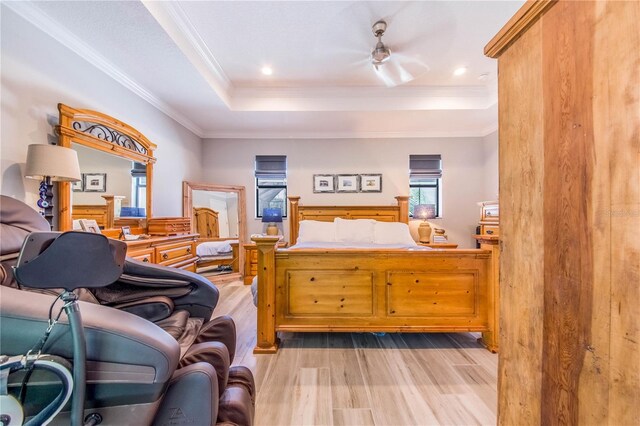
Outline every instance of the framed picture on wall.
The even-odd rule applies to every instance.
[[[83,192],[84,190],[84,183],[83,179],[81,179],[77,181],[71,183],[71,187],[73,192]]]
[[[360,192],[382,192],[382,174],[360,174]]]
[[[335,175],[314,174],[313,177],[313,193],[335,193]]]
[[[83,176],[84,188],[84,192],[106,192],[106,173],[84,173]]]
[[[358,192],[358,175],[352,174],[338,174],[337,177],[337,192],[345,193],[348,192]]]

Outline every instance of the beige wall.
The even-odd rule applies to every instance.
[[[484,197],[486,201],[497,200],[498,196],[499,178],[498,173],[499,169],[498,164],[498,132],[496,131],[488,135],[483,138],[484,162],[485,168]]]
[[[247,202],[248,230],[249,234],[262,232],[263,224],[255,218],[255,196],[254,163],[255,155],[287,155],[288,169],[288,195],[301,195],[303,204],[336,205],[391,205],[395,203],[394,196],[408,194],[409,189],[408,164],[410,154],[442,154],[444,172],[442,184],[443,196],[442,219],[432,220],[434,225],[445,228],[451,241],[455,241],[462,247],[475,247],[475,242],[472,237],[479,218],[478,202],[486,199],[485,180],[488,173],[485,167],[483,138],[425,138],[421,139],[391,139],[273,140],[207,139],[203,142],[204,181],[208,183],[242,185],[247,188]],[[312,190],[312,174],[335,174],[340,173],[383,173],[382,193],[314,194]],[[288,223],[286,218],[283,228],[288,236]]]
[[[154,216],[182,216],[182,180],[200,181],[201,173],[200,151],[201,139],[96,68],[88,62],[40,31],[4,6],[1,17],[1,55],[2,59],[1,96],[0,190],[3,195],[11,196],[35,206],[38,182],[23,177],[28,144],[44,144],[55,140],[52,124],[57,124],[57,104],[61,102],[74,107],[98,110],[130,124],[158,145],[153,191],[154,201]]]

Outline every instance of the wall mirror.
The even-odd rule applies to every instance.
[[[56,130],[59,136],[59,145],[72,148],[77,152],[83,180],[72,184],[61,182],[58,187],[58,228],[63,231],[73,229],[73,220],[79,219],[95,220],[101,229],[109,229],[125,226],[145,228],[147,218],[152,217],[152,196],[151,196],[155,145],[132,127],[114,118],[94,111],[75,109],[59,103],[60,120]]]
[[[227,281],[240,279],[244,263],[244,251],[243,246],[246,236],[246,211],[245,188],[241,186],[232,186],[187,182],[183,182],[183,216],[191,218],[192,233],[199,233],[196,250],[199,258],[196,270],[216,282],[216,272]]]

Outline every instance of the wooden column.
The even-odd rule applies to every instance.
[[[273,353],[277,352],[279,344],[275,328],[275,306],[276,288],[275,265],[275,253],[278,237],[253,237],[252,240],[256,243],[258,258],[258,269],[257,273],[258,285],[258,304],[257,327],[257,342],[253,352],[256,354],[265,353]]]
[[[399,213],[400,219],[399,221],[404,223],[408,223],[409,219],[409,196],[396,196],[395,198],[397,201],[399,208]]]
[[[288,210],[289,218],[289,222],[290,230],[289,239],[290,245],[296,244],[298,235],[299,225],[299,209],[298,211],[300,196],[288,196],[289,204],[289,212]]]
[[[476,235],[475,238],[480,244],[481,249],[491,251],[491,257],[490,282],[488,300],[490,314],[488,319],[490,331],[482,332],[482,341],[487,348],[493,352],[498,352],[499,348],[499,342],[500,320],[499,309],[500,293],[499,282],[500,242],[498,236],[484,235]]]
[[[640,424],[640,235],[640,1],[541,1],[527,3],[485,49],[486,54],[499,58],[500,227],[502,246],[500,270],[501,316],[498,424],[522,424]]]

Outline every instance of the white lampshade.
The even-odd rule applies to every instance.
[[[27,178],[43,180],[48,176],[54,181],[79,181],[81,176],[77,153],[72,149],[55,145],[33,144],[28,146],[27,158],[25,174]]]

